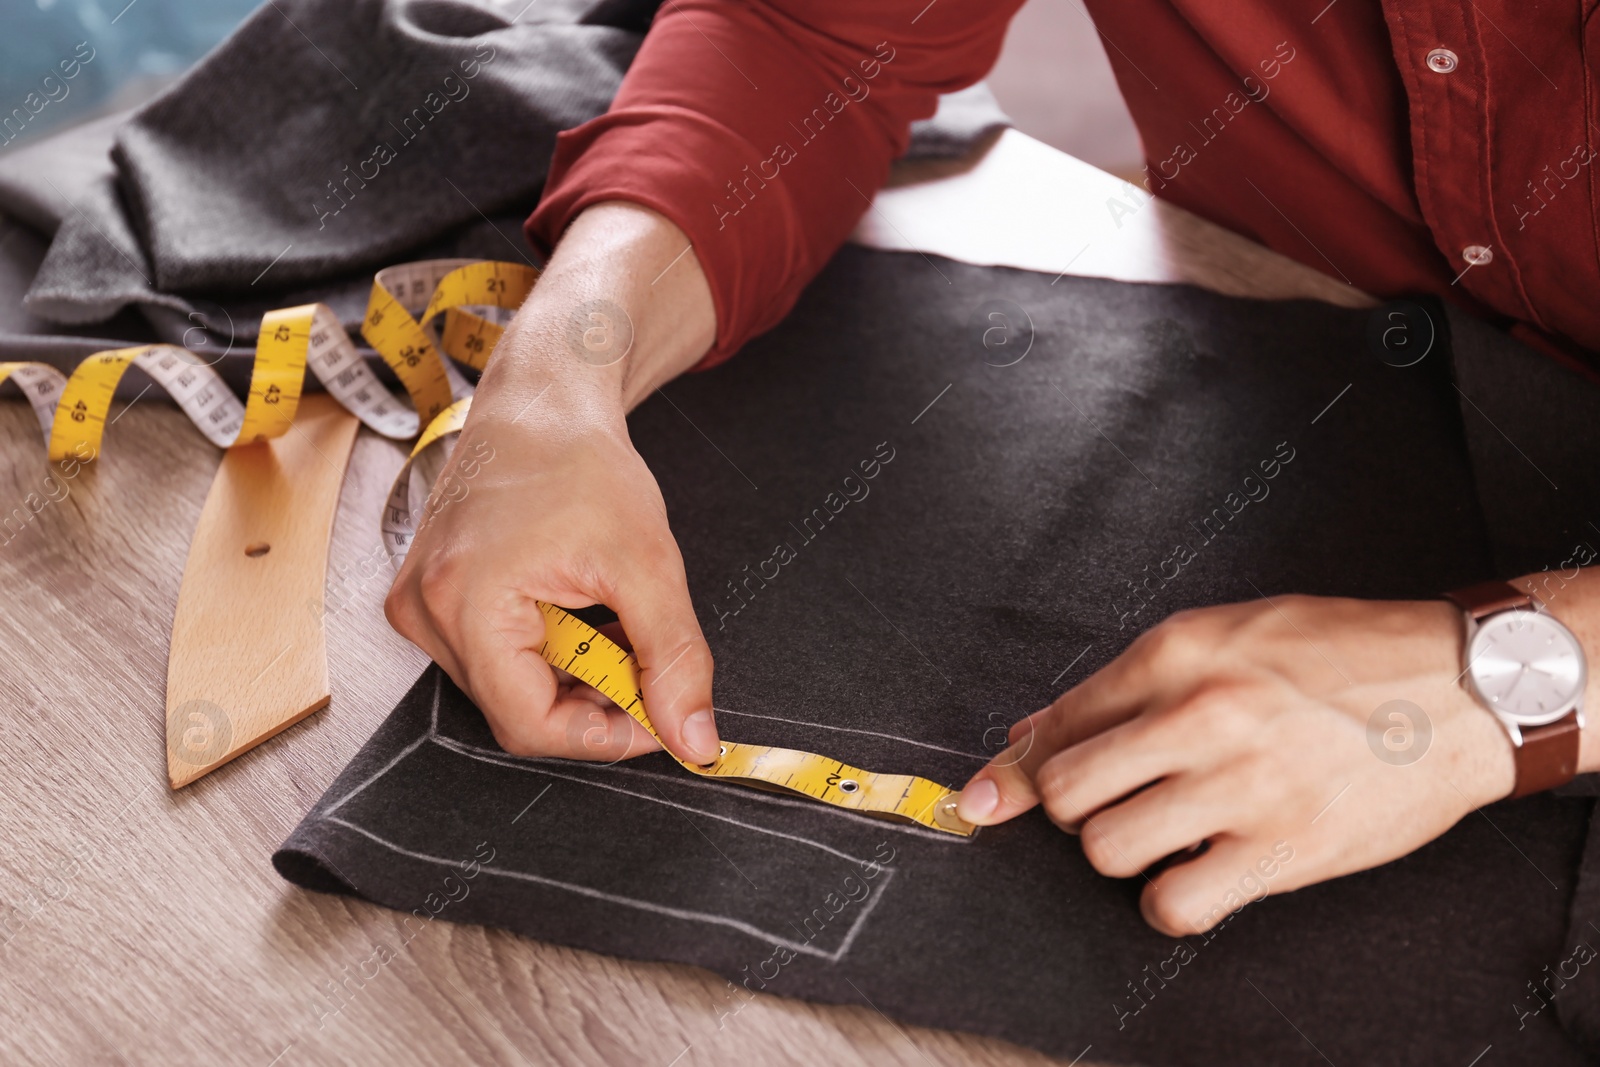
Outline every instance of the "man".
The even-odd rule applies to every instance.
[[[650,717],[674,753],[703,763],[716,755],[710,661],[656,483],[627,438],[625,412],[674,375],[719,361],[778,320],[851,229],[906,142],[908,122],[932,113],[937,94],[975,82],[993,64],[1015,3],[951,0],[904,6],[855,0],[673,0],[661,11],[610,113],[564,135],[530,234],[557,249],[484,378],[464,434],[511,458],[421,532],[386,604],[390,619],[472,695],[509,752],[585,758],[597,713],[609,726],[606,758],[647,752],[655,743],[597,694],[564,682],[535,654],[544,626],[535,602],[612,605],[640,660]],[[1600,342],[1600,314],[1591,298],[1600,274],[1586,101],[1593,75],[1580,11],[1497,2],[1212,4],[1174,0],[1089,0],[1149,155],[1145,187],[1374,294],[1432,291],[1494,318],[1553,357],[1581,365]],[[1012,746],[965,786],[960,813],[981,825],[1009,819],[1040,802],[1103,873],[1126,878],[1205,841],[1204,854],[1151,875],[1142,898],[1147,920],[1169,935],[1197,932],[1217,919],[1207,908],[1291,826],[1305,843],[1276,886],[1286,890],[1380,864],[1418,848],[1478,806],[1600,767],[1600,740],[1568,714],[1518,747],[1487,704],[1462,686],[1463,612],[1451,603],[1286,598],[1182,613],[1154,627],[1108,667],[1012,729]],[[1544,681],[1600,653],[1600,577],[1587,570],[1570,577],[1552,611],[1581,642],[1557,670],[1528,659],[1480,685],[1545,686],[1557,702],[1578,696]],[[1365,734],[1372,709],[1395,699],[1425,707],[1434,727],[1429,760],[1403,768],[1372,758]],[[1464,600],[1490,624],[1517,593],[1480,593]],[[574,332],[589,331],[605,358],[575,358]]]

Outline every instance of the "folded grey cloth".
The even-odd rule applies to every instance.
[[[174,87],[115,129],[113,166],[68,189],[52,189],[68,206],[25,304],[33,314],[62,323],[96,322],[135,301],[189,310],[178,294],[235,292],[318,283],[387,262],[472,221],[535,200],[558,132],[604,110],[642,38],[635,29],[581,21],[514,23],[482,6],[438,0],[278,0],[259,9]],[[41,195],[15,197],[37,220]]]
[[[472,0],[276,0],[259,9],[170,90],[129,116],[102,120],[0,158],[0,211],[53,239],[23,304],[32,320],[71,325],[103,322],[131,303],[154,309],[158,333],[188,333],[198,310],[210,329],[253,341],[253,322],[268,308],[334,295],[347,322],[359,318],[371,269],[425,253],[530,258],[519,228],[542,188],[557,134],[606,110],[660,0],[557,0],[517,20]],[[957,155],[1007,121],[985,88],[977,87],[952,97],[934,118],[916,125],[911,155]],[[224,302],[221,315],[195,296]],[[27,320],[4,326],[31,332]]]

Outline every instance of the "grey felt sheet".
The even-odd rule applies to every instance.
[[[1497,572],[1496,551],[1566,558],[1593,474],[1518,421],[1512,389],[1496,388],[1485,409],[1562,488],[1552,505],[1462,415],[1446,315],[1431,307],[1440,336],[1427,358],[1403,369],[1381,361],[1366,341],[1371,315],[1307,302],[1258,304],[1195,291],[973,267],[919,256],[843,250],[786,322],[723,368],[673,383],[630,418],[631,433],[661,482],[699,615],[717,659],[716,701],[726,737],[820,751],[861,766],[960,783],[1003,744],[1004,727],[1109,661],[1140,630],[1180,608],[1290,592],[1420,598]],[[1136,909],[1142,881],[1104,879],[1087,865],[1076,842],[1035,813],[964,840],[690,777],[660,754],[612,767],[505,756],[470,703],[435,668],[428,671],[274,857],[283,875],[313,889],[357,894],[419,917],[499,925],[533,937],[634,958],[690,962],[776,994],[874,1006],[896,1019],[998,1035],[1070,1059],[1174,1064],[1469,1063],[1492,1043],[1495,1063],[1578,1064],[1593,967],[1546,1006],[1527,985],[1563,966],[1600,916],[1588,796],[1545,796],[1494,805],[1400,862],[1249,906],[1212,936],[1174,941],[1147,928]],[[1487,386],[1538,356],[1473,323],[1457,322],[1473,381]],[[1473,462],[1542,504],[1508,549],[1489,536],[1511,520],[1479,508]],[[1543,401],[1593,411],[1593,388],[1557,369]],[[1194,556],[1170,577],[1177,544]],[[738,1007],[734,991],[707,1016]]]

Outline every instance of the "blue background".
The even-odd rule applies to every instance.
[[[24,100],[46,74],[60,75],[59,61],[72,58],[79,42],[87,41],[95,57],[68,83],[68,96],[48,103],[0,153],[35,140],[44,132],[66,123],[139,102],[164,86],[225,37],[261,0],[132,0],[10,0],[0,0],[4,13],[0,34],[0,117],[23,107]]]

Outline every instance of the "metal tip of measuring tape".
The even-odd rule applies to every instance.
[[[960,792],[951,792],[934,803],[933,810],[933,820],[940,828],[965,835],[971,835],[977,830],[976,826],[961,819],[957,813],[957,807],[960,796]]]

